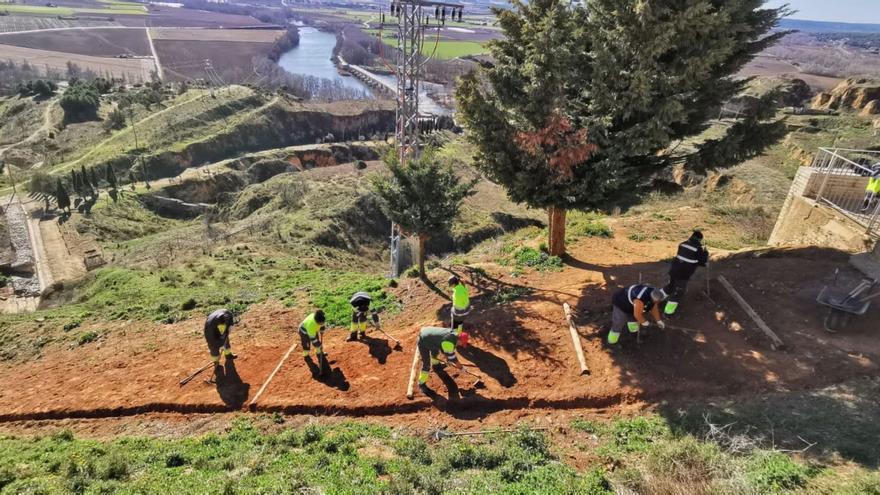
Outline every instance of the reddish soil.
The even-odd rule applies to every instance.
[[[697,273],[681,315],[672,323],[695,330],[695,335],[672,329],[649,331],[640,344],[624,338],[621,347],[609,352],[601,343],[600,328],[608,324],[609,290],[641,279],[661,283],[667,265],[657,261],[674,252],[674,242],[637,243],[620,236],[611,240],[589,240],[574,248],[567,267],[561,273],[534,273],[516,279],[506,276],[481,280],[472,291],[475,309],[470,320],[474,346],[461,352],[464,362],[473,363],[486,378],[485,388],[473,388],[473,378],[450,370],[449,377],[432,374],[430,385],[441,395],[434,401],[417,393],[413,401],[404,397],[417,331],[421,326],[440,323],[448,313],[448,300],[416,280],[404,280],[396,291],[404,306],[403,312],[384,321],[386,330],[404,343],[402,351],[394,350],[376,330],[366,342],[346,343],[344,330],[329,331],[326,340],[332,371],[325,380],[316,380],[296,349],[263,394],[255,410],[296,414],[389,417],[397,424],[429,424],[479,421],[513,423],[524,417],[537,418],[573,411],[616,414],[668,401],[724,396],[753,395],[769,391],[816,388],[877,372],[880,346],[875,336],[878,308],[834,336],[822,330],[823,309],[813,301],[821,286],[833,282],[834,270],[840,268],[837,283],[846,288],[859,279],[839,252],[807,250],[787,252],[778,257],[728,259],[711,264],[713,277],[723,273],[787,345],[784,350],[772,351],[768,341],[717,282],[711,286],[711,302],[704,293],[705,270]],[[42,358],[28,363],[0,365],[5,385],[0,391],[0,421],[105,417],[164,412],[205,413],[243,409],[296,338],[294,331],[303,313],[271,302],[252,308],[233,331],[232,342],[240,356],[213,385],[204,382],[210,370],[182,388],[177,381],[207,361],[199,320],[167,325],[144,322],[114,322],[92,328],[110,330],[108,337],[72,350],[47,348]],[[564,301],[576,307],[590,375],[581,377],[561,307]],[[519,283],[536,289],[533,294],[506,306],[491,303],[490,292]],[[490,273],[501,273],[501,267],[486,265]]]
[[[233,81],[240,82],[249,77],[253,77],[253,58],[266,55],[271,47],[272,43],[221,41],[190,41],[168,40],[154,40],[154,44],[165,73],[169,79],[178,81],[193,79],[203,79],[210,80],[205,70],[205,59],[210,60],[213,67],[227,82]]]
[[[36,33],[12,34],[5,34],[0,37],[0,41],[4,44],[37,49],[103,57],[114,57],[121,54],[147,56],[151,55],[149,43],[144,29],[139,28],[125,29],[94,29],[48,31]]]

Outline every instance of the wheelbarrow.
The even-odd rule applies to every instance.
[[[832,334],[845,328],[849,322],[852,315],[862,316],[866,313],[870,306],[872,298],[880,295],[880,291],[874,291],[880,286],[880,281],[865,278],[854,288],[848,292],[840,289],[824,286],[818,295],[816,301],[829,309],[824,320],[824,329]]]

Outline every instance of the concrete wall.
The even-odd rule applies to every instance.
[[[855,253],[870,250],[873,243],[865,234],[865,228],[826,206],[818,206],[814,200],[789,194],[784,204],[768,243],[772,246],[810,245],[828,247]]]

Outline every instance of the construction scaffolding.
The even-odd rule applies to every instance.
[[[829,206],[866,229],[866,234],[880,239],[880,194],[868,194],[868,186],[871,180],[880,180],[880,151],[844,149],[836,148],[820,148],[812,161],[809,179],[810,185],[805,185],[805,195],[814,196],[817,203]]]

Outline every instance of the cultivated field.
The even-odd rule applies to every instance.
[[[68,2],[67,5],[47,6],[45,2],[32,1],[26,4],[0,4],[0,10],[6,11],[12,14],[37,15],[71,16],[77,14],[92,14],[115,15],[119,14],[132,15],[143,15],[147,13],[144,5],[139,3],[111,0],[98,0],[94,2],[87,1],[79,2]]]
[[[192,41],[170,40],[155,40],[154,44],[167,79],[177,81],[192,79],[210,79],[205,70],[205,63],[207,59],[222,78],[225,73],[230,77],[246,77],[253,72],[253,58],[266,55],[271,47],[271,43],[242,42],[226,41]]]
[[[4,60],[10,60],[21,63],[26,61],[37,67],[47,67],[64,72],[67,68],[68,62],[73,62],[83,69],[92,71],[98,74],[110,73],[115,77],[125,77],[130,80],[149,80],[150,73],[156,68],[152,59],[124,59],[73,54],[0,44],[0,53]]]
[[[264,43],[273,43],[277,38],[286,32],[282,30],[244,29],[202,29],[161,27],[161,28],[151,28],[150,33],[154,41],[160,40],[183,41],[218,41]]]
[[[206,11],[150,5],[149,10],[149,16],[146,21],[150,27],[206,27],[213,28],[256,26],[265,25],[261,21],[249,16],[228,14]],[[136,19],[128,19],[121,22],[136,22]]]
[[[95,27],[118,26],[121,25],[115,21],[91,19],[60,19],[56,17],[16,15],[10,15],[8,16],[0,16],[0,33],[5,32],[11,32],[65,28],[76,27]]]
[[[802,79],[815,90],[826,91],[836,86],[842,79],[833,77],[811,74],[802,72],[799,67],[789,62],[767,54],[756,57],[740,71],[739,75],[746,77],[757,76],[767,77],[782,76],[787,76]]]
[[[145,30],[140,28],[75,28],[62,30],[40,32],[0,34],[0,43],[19,47],[101,57],[114,57],[121,54],[136,56],[150,56],[151,52]]]

